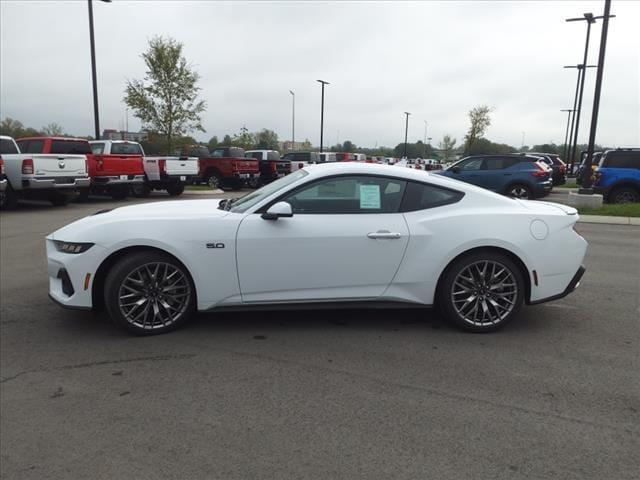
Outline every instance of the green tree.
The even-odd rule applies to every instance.
[[[473,108],[467,113],[470,121],[470,126],[465,138],[465,154],[470,154],[470,151],[476,141],[483,136],[487,129],[491,124],[490,114],[491,108],[486,105],[482,105]]]
[[[205,101],[196,99],[200,89],[198,85],[199,75],[188,63],[182,53],[183,45],[173,39],[157,36],[149,41],[149,48],[142,56],[147,68],[144,80],[127,80],[124,101],[133,111],[135,116],[141,120],[144,128],[157,132],[166,138],[168,152],[172,151],[174,138],[194,130],[204,131],[201,122],[201,115],[206,109]]]
[[[562,150],[560,150],[558,145],[551,143],[552,144],[548,144],[534,145],[531,149],[531,151],[539,153],[543,153],[560,154],[562,153]]]
[[[490,154],[503,154],[516,153],[517,149],[509,145],[505,144],[500,144],[492,142],[485,138],[478,138],[472,145],[468,152],[465,154],[469,155]]]
[[[43,135],[50,136],[65,136],[63,127],[58,124],[54,122],[47,125],[41,129]]]
[[[229,136],[228,134],[223,137],[223,140],[221,145],[226,146],[231,146],[233,142],[233,141],[230,135]]]
[[[349,140],[345,140],[342,145],[342,151],[345,152],[349,152],[349,153],[353,152],[358,149],[357,148],[355,144],[354,144]]]
[[[231,143],[233,146],[240,147],[246,150],[253,148],[256,143],[254,135],[249,132],[245,125],[243,126],[239,133],[235,134],[233,138]]]
[[[450,134],[445,134],[441,142],[439,142],[438,148],[440,149],[443,159],[446,162],[450,160],[453,156],[455,147],[457,140],[458,139],[452,138]]]
[[[254,134],[255,142],[255,148],[259,149],[272,150],[277,150],[279,147],[279,141],[278,136],[273,130],[264,129]]]
[[[207,146],[210,151],[217,147],[220,144],[218,140],[217,136],[213,136],[209,141],[207,145]]]
[[[300,149],[304,151],[309,151],[313,149],[312,144],[308,138],[305,138],[304,143],[303,141],[300,147],[301,147]]]

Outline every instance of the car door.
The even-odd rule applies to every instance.
[[[504,169],[505,167],[505,158],[498,156],[486,156],[481,172],[480,185],[495,192],[502,191],[505,183],[512,174],[512,173]]]
[[[480,186],[482,186],[482,175],[481,168],[483,163],[484,157],[474,157],[468,159],[462,160],[456,164],[452,170],[451,178],[457,179],[469,183]]]
[[[237,260],[239,279],[243,302],[260,302],[321,301],[374,298],[380,296],[392,280],[400,264],[408,242],[408,228],[402,214],[398,213],[406,185],[405,180],[375,176],[339,176],[321,179],[305,185],[278,200],[292,204],[293,217],[274,220],[263,219],[260,212],[248,215],[239,226],[237,237]]]

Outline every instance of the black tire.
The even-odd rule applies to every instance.
[[[507,256],[499,253],[479,251],[462,257],[452,263],[446,270],[439,283],[436,299],[445,319],[462,329],[471,332],[483,333],[497,330],[511,321],[518,313],[524,301],[525,283],[522,273],[517,265]],[[472,281],[464,280],[471,277]]]
[[[166,254],[154,251],[143,251],[126,255],[116,263],[109,272],[105,281],[104,297],[106,310],[111,318],[118,324],[127,330],[137,335],[152,335],[165,333],[180,327],[188,321],[195,309],[196,299],[194,284],[186,268],[174,258]],[[154,286],[152,274],[156,272],[156,278],[161,278],[164,264],[181,274],[180,286],[171,285],[167,286],[173,294],[165,293],[161,287]],[[173,301],[167,298],[173,295],[185,295],[178,300],[184,304],[173,303],[177,307],[175,317],[166,322],[162,322],[162,315],[173,315],[170,310],[161,305],[166,304],[171,308]],[[143,282],[142,287],[126,279],[130,276]],[[141,290],[139,294],[134,294],[129,285]],[[173,283],[176,279],[175,274],[169,281]],[[120,297],[124,295],[132,295],[126,299]],[[134,305],[140,301],[144,301],[139,306]],[[159,270],[155,270],[155,265],[160,265]],[[133,304],[124,303],[133,300]],[[136,272],[142,272],[139,276]],[[128,286],[122,286],[126,282]]]
[[[509,186],[506,191],[506,195],[513,198],[528,199],[530,200],[534,198],[533,192],[530,187],[524,184],[514,184]]]
[[[181,195],[184,191],[185,187],[183,184],[172,184],[167,187],[167,191],[170,196],[177,196]]]
[[[151,192],[151,189],[147,182],[140,184],[131,187],[131,192],[134,197],[139,198],[145,198],[149,196]]]
[[[5,191],[1,194],[0,199],[0,209],[7,210],[16,209],[18,201],[18,197],[14,190],[12,189],[11,185],[7,183]]]
[[[247,186],[250,188],[256,189],[262,186],[263,184],[262,180],[259,178],[254,177],[254,178],[249,179],[247,182]]]
[[[73,198],[71,195],[64,194],[60,193],[52,193],[48,198],[48,199],[52,205],[58,207],[65,206],[70,203]]]
[[[609,203],[620,204],[632,203],[636,203],[640,202],[640,192],[632,187],[618,187],[613,190],[607,197]]]
[[[110,196],[115,200],[122,200],[126,199],[129,195],[129,187],[127,186],[120,186],[116,187],[112,187],[109,191]]]
[[[234,180],[230,182],[231,189],[234,190],[241,190],[245,185],[245,181],[243,180]]]
[[[79,190],[79,194],[76,198],[77,203],[78,202],[83,202],[88,201],[90,193],[90,191],[88,188],[84,188]]]

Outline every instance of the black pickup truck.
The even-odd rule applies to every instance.
[[[290,173],[291,173],[291,163],[289,160],[281,159],[278,151],[272,150],[250,150],[245,152],[245,157],[257,159],[259,161],[260,169],[260,184],[267,184]],[[249,186],[260,186],[258,185],[253,185],[249,184]]]

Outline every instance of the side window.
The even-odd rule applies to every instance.
[[[347,214],[370,213],[395,213],[399,211],[407,181],[392,178],[369,176],[344,176],[324,179],[304,187],[282,200],[291,204],[294,213],[301,214]]]
[[[91,149],[93,154],[103,154],[105,145],[104,143],[92,143],[91,145]]]
[[[407,186],[400,211],[407,212],[427,209],[450,204],[458,202],[464,195],[464,193],[446,188],[414,182],[409,182]]]
[[[504,159],[500,157],[489,157],[485,159],[485,170],[499,170],[504,168]]]
[[[607,155],[604,166],[612,168],[640,168],[640,152],[615,152],[615,153]]]
[[[212,151],[212,157],[215,158],[220,158],[224,156],[224,149],[216,149]]]
[[[479,158],[473,158],[461,161],[456,166],[460,167],[461,170],[465,171],[469,171],[480,170],[483,162],[483,158],[481,157]]]
[[[502,159],[503,163],[502,169],[507,169],[519,163],[519,161],[517,158],[505,157]]]

